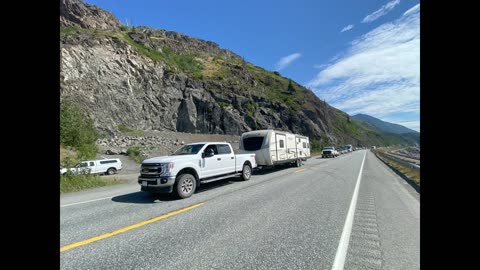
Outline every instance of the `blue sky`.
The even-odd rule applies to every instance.
[[[144,26],[175,31],[191,36],[211,41],[242,56],[248,61],[269,70],[278,71],[283,75],[309,88],[331,105],[350,114],[364,113],[389,122],[400,124],[420,132],[420,0],[336,0],[325,1],[315,0],[248,0],[236,1],[214,0],[168,0],[86,0],[87,3],[93,4],[112,12],[122,23],[137,26]]]

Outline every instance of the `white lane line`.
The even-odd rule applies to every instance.
[[[101,200],[110,199],[119,195],[115,195],[115,196],[106,197],[92,200],[80,202],[69,204],[59,206],[62,207],[60,208],[64,207],[76,205],[81,204],[97,201]]]
[[[333,265],[331,270],[343,270],[349,243],[354,217],[355,210],[358,196],[358,192],[361,180],[362,173],[365,159],[367,151],[365,152],[357,179],[357,183],[356,184],[351,202],[344,226],[339,244],[337,250]]]

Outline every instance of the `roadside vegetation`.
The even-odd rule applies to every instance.
[[[126,126],[122,124],[121,124],[117,126],[117,127],[119,131],[126,134],[126,135],[135,136],[144,136],[144,132],[143,130],[133,129]]]
[[[77,164],[82,160],[95,159],[97,150],[96,143],[98,135],[94,127],[92,120],[87,118],[83,113],[73,102],[62,100],[60,106],[60,167],[71,167]],[[75,175],[69,173],[60,176],[60,193],[79,191],[84,189],[104,186],[122,183],[125,182],[120,180],[103,178],[97,175]]]
[[[311,156],[320,155],[322,151],[323,148],[329,145],[330,145],[327,139],[322,137],[320,140],[311,140],[310,143],[311,152]]]
[[[127,181],[125,180],[120,180],[113,178],[103,178],[97,175],[92,175],[88,174],[84,175],[73,175],[68,173],[61,176],[60,179],[60,193],[63,193],[79,191],[86,189],[99,187],[112,185],[124,183]]]
[[[143,158],[140,153],[140,146],[132,146],[127,149],[127,156],[131,159],[138,163],[141,163],[143,160]]]
[[[376,155],[376,156],[389,165],[405,176],[413,181],[416,185],[420,186],[420,172],[399,163],[390,159],[384,158],[380,155]],[[390,147],[386,148],[382,148],[374,150],[373,152],[377,152],[382,153],[399,149],[400,147]]]

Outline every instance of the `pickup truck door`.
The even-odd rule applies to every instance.
[[[89,168],[89,162],[87,161],[83,161],[85,162],[81,162],[75,169],[77,174],[89,174],[91,170],[90,166]]]
[[[210,177],[222,174],[222,167],[221,158],[218,154],[218,150],[216,145],[213,144],[209,145],[204,149],[204,153],[206,153],[209,148],[213,149],[214,153],[214,156],[202,158],[202,178]]]
[[[96,173],[98,173],[98,167],[96,166],[94,161],[90,161],[88,162],[89,164],[88,168],[89,168],[91,174]]]
[[[217,147],[219,154],[217,157],[217,161],[219,161],[221,165],[221,169],[220,174],[226,174],[235,172],[235,164],[236,160],[235,159],[235,155],[230,145],[226,144],[217,144]]]

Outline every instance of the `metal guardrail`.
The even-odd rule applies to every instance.
[[[392,155],[387,153],[383,153],[375,151],[375,154],[382,157],[396,162],[402,165],[415,170],[418,171],[420,171],[420,166],[417,165]]]

